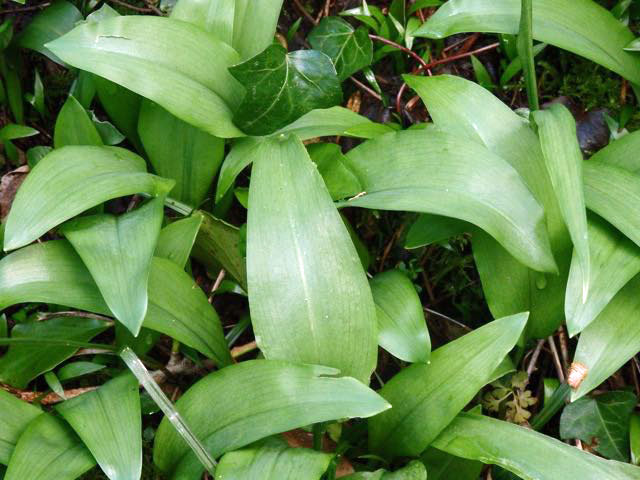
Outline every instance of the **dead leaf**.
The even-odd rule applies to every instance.
[[[26,177],[29,171],[28,165],[24,165],[3,175],[0,181],[0,220],[4,220],[8,214],[18,189]]]

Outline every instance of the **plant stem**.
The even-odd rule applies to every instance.
[[[522,63],[525,80],[530,111],[534,111],[539,109],[539,103],[533,49],[532,26],[533,19],[532,10],[532,0],[522,0],[520,26],[517,41],[517,50]]]
[[[322,450],[322,438],[324,430],[323,428],[323,424],[321,423],[317,423],[313,425],[313,449],[318,451]]]

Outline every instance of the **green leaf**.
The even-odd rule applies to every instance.
[[[261,52],[273,42],[283,2],[283,0],[235,0],[236,5],[233,32],[233,46],[240,54],[243,60],[251,58]]]
[[[566,478],[588,480],[628,480],[637,479],[640,471],[637,467],[615,461],[605,460],[549,437],[517,425],[478,415],[461,413],[434,442],[434,446],[448,453],[472,460],[498,465],[526,480],[555,480]]]
[[[146,100],[142,104],[138,127],[141,140],[154,170],[158,175],[175,180],[176,184],[171,193],[172,198],[188,204],[197,208],[206,198],[224,156],[224,140],[215,137],[177,118],[158,105]]]
[[[39,345],[18,344],[10,346],[8,351],[0,358],[0,381],[18,388],[25,388],[29,382],[41,374],[52,369],[70,357],[76,352],[77,348],[58,345]],[[12,329],[11,338],[41,338],[67,340],[86,342],[105,330],[109,325],[106,321],[95,319],[62,317],[40,322],[38,321],[18,324]]]
[[[479,461],[469,460],[451,455],[433,447],[429,447],[421,456],[421,461],[425,464],[428,474],[428,480],[448,480],[452,478],[456,480],[477,480],[483,468],[483,464]]]
[[[270,134],[288,125],[314,109],[331,107],[342,102],[342,91],[334,66],[325,54],[312,50],[304,50],[288,53],[282,46],[274,44],[246,62],[229,68],[229,72],[246,88],[247,92],[233,119],[235,124],[247,134],[256,136]]]
[[[394,472],[388,472],[382,469],[380,469],[374,472],[360,472],[342,477],[345,480],[427,480],[427,470],[422,462],[414,460],[404,467]]]
[[[611,300],[594,321],[581,332],[574,358],[574,363],[585,369],[586,373],[572,393],[572,401],[577,400],[598,386],[636,354],[640,351],[640,298],[637,293],[640,288],[640,276],[636,276]]]
[[[242,239],[238,228],[214,217],[207,212],[198,211],[204,217],[193,248],[193,256],[210,270],[214,272],[216,268],[222,268],[238,282],[245,291],[247,287],[246,263],[241,248]]]
[[[638,465],[640,462],[640,415],[634,413],[631,418],[630,425],[630,439],[631,457],[631,461],[634,465]]]
[[[571,113],[562,104],[556,104],[543,111],[533,112],[533,118],[537,126],[546,167],[550,177],[559,206],[574,245],[574,255],[582,272],[582,291],[580,297],[583,303],[587,301],[590,282],[590,254],[588,236],[586,211],[583,187],[583,175],[582,168],[583,160],[577,138],[575,121]]]
[[[45,55],[55,62],[63,64],[60,58],[48,48],[44,45],[63,35],[73,29],[76,23],[82,20],[82,14],[73,4],[64,0],[57,0],[41,12],[37,14],[15,39],[15,43],[19,46],[37,51]]]
[[[359,181],[346,165],[346,160],[339,145],[332,143],[317,143],[308,146],[307,150],[311,159],[316,165],[333,200],[338,200],[353,196],[363,191]]]
[[[228,453],[221,458],[215,473],[215,480],[248,480],[260,478],[271,478],[281,480],[319,480],[327,469],[334,454],[320,452],[305,448],[290,448],[284,439],[276,437],[270,437],[246,448]]]
[[[247,271],[252,322],[258,345],[267,358],[284,359],[296,362],[326,365],[340,369],[342,373],[367,383],[375,365],[377,340],[375,308],[365,274],[355,248],[319,174],[310,159],[301,141],[291,136],[284,139],[269,139],[262,142],[256,151],[250,187],[247,239]]]
[[[59,113],[55,123],[54,138],[54,144],[55,148],[59,148],[70,145],[86,145],[103,146],[102,139],[95,126],[84,107],[71,94],[67,99]]]
[[[520,58],[516,57],[504,70],[500,78],[499,82],[500,86],[506,86],[511,79],[522,70],[522,63]],[[532,49],[534,58],[548,46],[547,44],[543,43],[535,44]]]
[[[67,380],[73,379],[105,369],[106,365],[91,362],[81,361],[78,361],[69,363],[59,369],[57,375],[60,381],[63,382]]]
[[[599,161],[587,161],[584,165],[584,188],[586,204],[588,208],[602,217],[617,228],[635,243],[640,246],[640,219],[632,213],[640,203],[640,176],[618,167]]]
[[[21,186],[16,196],[6,224],[4,247],[5,251],[16,249],[28,244],[63,222],[107,200],[136,193],[148,193],[152,195],[163,195],[170,189],[172,181],[146,173],[146,166],[143,159],[126,150],[115,147],[69,146],[53,151],[38,162]]]
[[[378,124],[371,121],[367,118],[341,106],[334,106],[334,107],[322,109],[315,109],[304,115],[292,123],[284,127],[273,134],[275,136],[285,133],[293,133],[302,140],[307,140],[318,137],[337,136],[353,136],[357,137],[366,136],[355,133],[349,133],[358,128],[380,128],[378,127],[388,128],[386,125]]]
[[[289,125],[274,133],[274,136],[291,133],[297,135],[302,141],[317,137],[346,135],[355,128],[372,125],[381,126],[345,108],[336,106],[328,109],[319,109],[313,110]],[[216,202],[219,202],[231,187],[237,177],[253,160],[253,151],[261,141],[259,138],[250,137],[236,141],[231,151],[223,163],[218,181],[216,193]]]
[[[91,112],[91,119],[101,138],[102,142],[106,145],[117,145],[124,141],[126,137],[109,121],[102,121],[97,118],[93,112]]]
[[[33,302],[52,303],[104,314],[111,314],[91,276],[79,257],[68,242],[63,239],[29,246],[4,257],[0,262],[0,309],[19,303]],[[154,258],[150,271],[147,315],[142,326],[164,333],[214,359],[221,365],[230,364],[230,356],[217,314],[193,279],[178,266],[166,259]]]
[[[16,304],[30,302],[51,303],[104,314],[111,314],[89,273],[80,258],[68,242],[64,240],[55,240],[31,245],[10,254],[0,260],[0,310]]]
[[[236,0],[221,0],[213,2],[206,0],[179,0],[175,5],[171,12],[171,18],[191,23],[210,33],[226,44],[233,45],[234,16],[236,4]]]
[[[411,226],[407,234],[404,247],[407,249],[414,249],[433,244],[438,242],[445,241],[452,237],[474,230],[474,227],[466,222],[461,221],[454,218],[428,214],[421,214]]]
[[[99,100],[105,111],[111,120],[120,131],[129,139],[139,152],[143,151],[138,133],[138,120],[142,97],[131,91],[121,86],[106,79],[84,72],[86,74],[91,76]]]
[[[523,313],[492,322],[434,351],[429,364],[414,364],[404,369],[385,384],[379,393],[392,404],[392,409],[369,420],[369,443],[372,450],[390,457],[420,455],[485,384],[491,381],[493,372],[516,343],[526,324],[528,314]]]
[[[47,114],[45,102],[44,87],[39,73],[36,67],[34,70],[34,90],[33,94],[29,94],[29,102],[38,113],[43,117]]]
[[[553,333],[564,320],[564,295],[571,254],[573,248],[545,164],[538,138],[525,120],[485,89],[460,77],[445,75],[430,77],[405,76],[407,83],[419,93],[438,127],[443,130],[468,137],[485,145],[493,152],[509,162],[518,172],[529,189],[544,208],[549,239],[555,256],[559,261],[560,275],[543,275],[527,268],[510,254],[497,242],[483,232],[473,232],[473,250],[485,296],[492,313],[495,318],[530,310],[527,334],[543,338]]]
[[[61,230],[81,257],[95,281],[105,301],[116,318],[126,326],[134,336],[138,335],[147,311],[147,289],[150,266],[162,224],[164,208],[164,196],[151,200],[135,210],[118,216],[107,214],[79,217],[65,224]]]
[[[378,324],[378,342],[380,346],[398,358],[408,362],[417,362],[428,363],[431,351],[431,343],[424,316],[420,299],[413,284],[405,274],[398,270],[390,270],[379,274],[370,280],[370,284],[376,308]]]
[[[48,414],[42,414],[30,423],[18,441],[15,451],[11,458],[4,480],[22,480],[27,479],[50,480],[74,480],[92,468],[96,463],[92,455],[75,433],[63,420]]]
[[[640,162],[637,155],[638,148],[640,148],[640,132],[633,132],[618,139],[612,142],[606,147],[602,149],[592,156],[590,161],[596,162],[600,162],[619,167],[634,173],[640,173]]]
[[[326,367],[293,364],[281,361],[261,360],[251,360],[230,366],[211,374],[194,384],[177,402],[177,408],[214,457],[244,446],[264,437],[314,423],[344,418],[369,417],[389,408],[388,404],[377,394],[353,378],[335,378],[336,370]],[[203,469],[165,417],[157,431],[154,449],[154,462],[161,470],[167,472],[175,471],[173,478],[196,478]],[[191,476],[180,475],[191,471]]]
[[[2,389],[0,389],[0,423],[3,427],[0,430],[0,464],[7,465],[17,443],[19,438],[32,420],[43,413],[40,409],[30,404],[20,400]]]
[[[34,128],[23,125],[9,123],[4,126],[0,129],[0,142],[4,142],[16,139],[31,137],[31,136],[38,135],[40,132]]]
[[[392,133],[370,140],[350,151],[347,155],[351,169],[360,180],[366,194],[347,201],[347,205],[376,209],[410,211],[448,216],[474,223],[495,238],[518,259],[527,265],[540,271],[555,272],[556,268],[544,223],[544,212],[515,171],[507,162],[476,142],[434,130],[418,130]]]
[[[634,38],[633,33],[607,10],[592,0],[533,0],[533,38],[565,49],[598,63],[626,78],[633,83],[640,84],[640,66],[633,54],[623,50]],[[412,35],[433,38],[442,38],[464,32],[485,32],[509,34],[517,34],[519,25],[521,0],[505,0],[498,2],[491,0],[451,0],[444,5],[422,26]]]
[[[172,261],[178,266],[182,268],[186,266],[198,233],[204,219],[204,215],[199,212],[195,212],[192,216],[176,221],[163,228],[160,233],[155,252],[155,256],[168,259]]]
[[[66,396],[63,388],[60,381],[56,375],[53,371],[49,371],[44,374],[44,379],[47,384],[53,393],[54,393],[64,400],[66,400]]]
[[[232,363],[231,357],[224,336],[219,318],[215,310],[209,303],[205,294],[189,274],[170,260],[155,257],[152,262],[149,283],[149,304],[143,326],[163,333],[199,351],[215,361],[218,366],[224,366]]]
[[[581,332],[597,317],[616,294],[634,277],[640,272],[640,248],[617,230],[596,215],[591,214],[588,219],[588,232],[591,264],[590,273],[589,297],[585,303],[582,302],[580,293],[584,282],[581,268],[575,254],[572,260],[571,268],[567,285],[567,293],[565,301],[565,313],[569,335],[573,336]]]
[[[225,138],[243,135],[231,123],[232,109],[236,107],[242,88],[227,71],[227,67],[238,62],[240,58],[233,49],[202,29],[182,21],[150,16],[124,16],[106,19],[100,22],[82,24],[64,36],[48,44],[47,47],[71,65],[103,77],[157,103],[179,118],[214,135]],[[140,82],[139,78],[145,78],[146,82]]]
[[[56,406],[57,410],[71,426],[94,456],[104,473],[112,480],[130,480],[140,478],[142,465],[142,441],[140,399],[137,379],[129,373],[108,381],[98,389],[66,401]]]
[[[338,17],[325,17],[320,22],[310,33],[307,38],[312,48],[324,53],[330,57],[336,69],[339,79],[343,81],[363,68],[370,65],[373,59],[373,46],[366,27],[362,26],[356,29],[344,20]]]
[[[614,391],[606,393],[595,398],[582,398],[568,405],[564,409],[560,419],[560,436],[563,440],[572,439],[580,439],[588,445],[592,445],[595,451],[606,458],[625,462],[629,462],[629,424],[631,416],[637,402],[637,397],[631,392]]]

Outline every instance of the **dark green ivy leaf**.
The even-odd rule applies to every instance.
[[[230,73],[246,88],[247,92],[245,97],[234,117],[234,124],[247,134],[257,136],[270,134],[296,120],[313,109],[330,107],[340,104],[342,100],[342,92],[335,68],[330,59],[324,53],[312,50],[304,50],[288,53],[281,45],[271,45],[258,55],[243,63],[229,68]]]
[[[638,398],[633,393],[620,391],[607,393],[594,398],[584,397],[570,404],[564,409],[560,421],[560,436],[563,440],[577,438],[593,446],[594,450],[607,458],[625,462],[629,461],[629,432],[630,418]]]
[[[329,56],[334,64],[340,80],[345,80],[354,73],[371,64],[373,57],[373,46],[366,27],[362,26],[356,29],[343,19],[336,17],[325,17],[311,32],[308,37],[308,41],[314,49],[322,52]]]

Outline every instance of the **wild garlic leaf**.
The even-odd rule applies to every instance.
[[[625,462],[629,462],[629,425],[632,413],[637,402],[637,398],[632,392],[612,391],[594,398],[584,397],[566,406],[563,411],[560,420],[560,439],[579,439],[591,446],[597,452],[606,458]]]
[[[151,200],[135,210],[117,216],[106,214],[78,217],[65,224],[61,230],[78,253],[90,272],[111,311],[131,332],[134,336],[138,335],[147,311],[148,294],[147,289],[150,267],[163,219],[164,195]]]
[[[45,413],[34,419],[27,427],[18,440],[14,453],[11,457],[4,480],[23,480],[27,479],[50,480],[74,480],[95,466],[96,462],[91,453],[72,429],[65,421],[55,416]]]
[[[322,52],[329,56],[334,63],[339,79],[342,81],[363,68],[371,64],[373,57],[373,46],[366,27],[361,26],[356,29],[343,19],[336,17],[325,17],[311,32],[308,37],[308,41],[314,49]]]
[[[43,413],[40,409],[30,404],[19,399],[0,388],[0,425],[2,425],[2,429],[0,429],[0,464],[7,465],[17,443],[20,437],[31,421]]]
[[[102,146],[103,142],[99,133],[84,107],[78,101],[72,94],[67,99],[59,113],[55,123],[54,136],[54,144],[55,148],[59,148],[70,145],[87,145]]]
[[[288,125],[313,109],[334,107],[342,102],[342,92],[339,80],[330,58],[323,53],[312,50],[302,50],[289,53],[280,45],[271,45],[261,53],[247,61],[229,68],[229,72],[246,88],[246,94],[242,103],[237,110],[233,118],[234,124],[246,134],[257,136],[270,134]]]
[[[71,426],[94,456],[101,468],[110,480],[139,480],[142,466],[142,447],[141,410],[138,381],[132,374],[128,373],[114,378],[97,389],[73,398],[57,405],[56,409]]]

